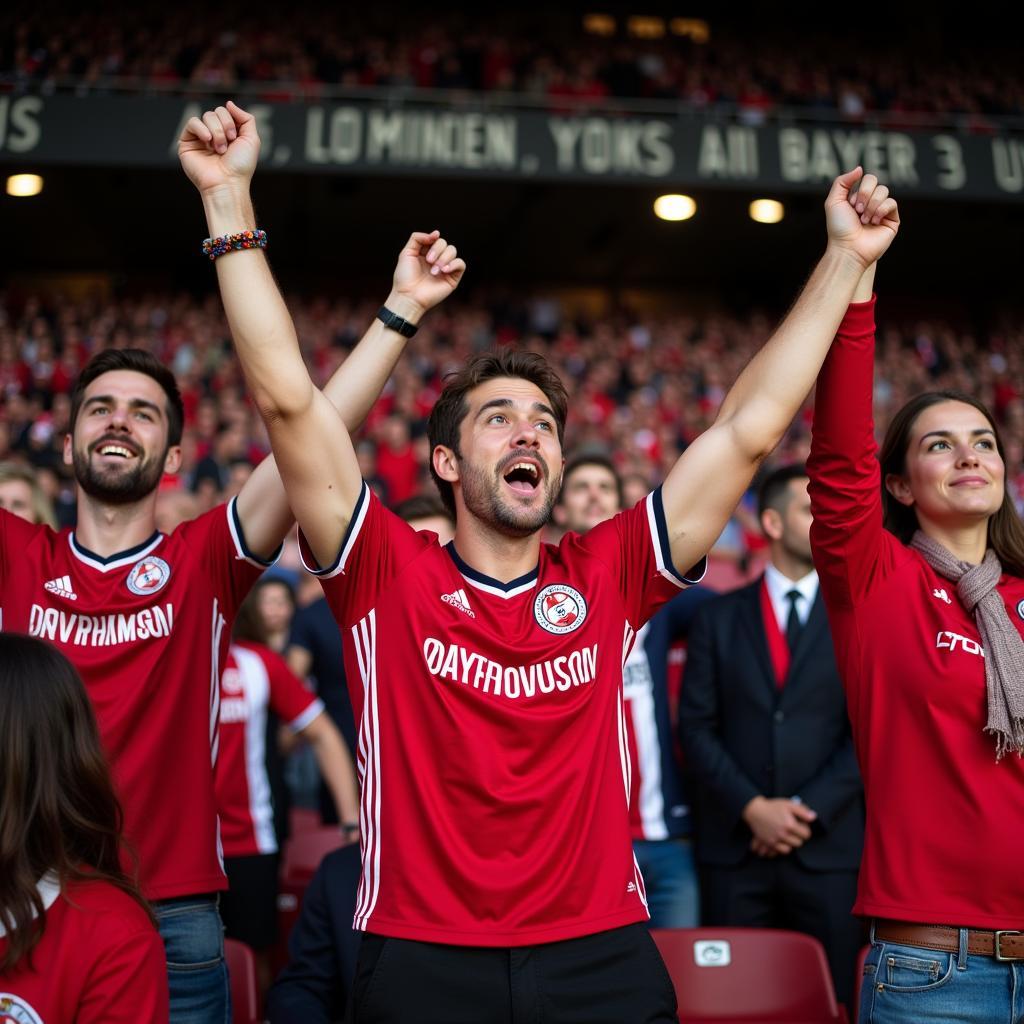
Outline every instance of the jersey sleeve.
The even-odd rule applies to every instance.
[[[358,621],[375,606],[378,595],[411,561],[437,540],[433,534],[417,532],[400,518],[388,510],[364,481],[350,522],[334,561],[324,568],[317,564],[301,531],[299,535],[301,557],[306,568],[320,579],[325,596],[338,623],[344,628]]]
[[[636,630],[652,616],[658,608],[688,586],[698,583],[706,570],[706,558],[681,575],[672,562],[660,486],[631,509],[622,512],[574,540],[591,556],[598,559],[606,566],[616,581],[631,626]]]
[[[196,552],[215,590],[224,602],[224,606],[230,619],[260,575],[279,558],[280,548],[270,560],[264,560],[252,552],[247,545],[242,524],[238,515],[236,498],[225,505],[221,505],[191,521],[182,524],[179,528],[189,548]]]
[[[13,564],[17,557],[22,557],[31,544],[42,540],[39,535],[50,530],[47,526],[31,524],[6,510],[0,508],[0,608],[2,608],[2,596],[7,586],[12,584],[11,576]],[[0,619],[0,630],[4,626]]]
[[[834,609],[855,607],[888,572],[906,550],[883,526],[880,473],[872,412],[875,323],[875,299],[849,306],[817,382],[810,456],[807,463],[812,513],[811,537],[814,560],[827,602]]]
[[[97,958],[75,1018],[76,1024],[136,1024],[140,1021],[165,1022],[169,1020],[169,1002],[165,950],[158,932],[150,926],[140,932],[126,934],[101,952]]]
[[[297,732],[307,727],[324,709],[323,703],[305,687],[301,681],[288,667],[285,661],[274,652],[268,649],[261,649],[259,653],[267,668],[270,691],[269,701],[271,709],[292,731]]]

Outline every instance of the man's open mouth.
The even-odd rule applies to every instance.
[[[522,493],[534,493],[541,481],[541,469],[536,463],[524,460],[514,462],[504,470],[503,479],[512,489]]]

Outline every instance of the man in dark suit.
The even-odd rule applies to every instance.
[[[809,536],[811,517],[805,468],[796,465],[774,471],[765,480],[759,493],[759,518],[770,548],[770,562],[761,580],[704,604],[693,621],[680,704],[680,732],[686,765],[692,777],[697,858],[701,869],[703,920],[708,925],[790,928],[814,935],[825,947],[839,999],[849,1001],[862,933],[852,914],[864,823],[862,789],[826,616],[812,563]]]

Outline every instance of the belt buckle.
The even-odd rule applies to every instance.
[[[1019,930],[996,930],[994,933],[994,957],[997,961],[1006,962],[1018,961],[1024,959],[1024,955],[1010,956],[1004,956],[1001,951],[1001,939],[1006,936],[1020,936],[1024,933]]]

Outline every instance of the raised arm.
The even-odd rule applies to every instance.
[[[290,502],[316,557],[328,561],[336,554],[361,486],[350,435],[372,406],[403,350],[406,338],[377,320],[321,393],[313,385],[301,356],[294,327],[261,248],[232,252],[217,259],[217,272],[225,310],[253,398],[268,428],[276,461],[259,466],[238,497],[238,510],[250,549],[262,555],[275,547],[291,522]],[[257,228],[249,190],[260,147],[254,118],[231,102],[188,122],[178,146],[182,165],[202,196],[211,238]],[[423,314],[455,290],[465,268],[454,249],[435,232],[414,234],[401,252],[386,307],[415,326]]]
[[[900,226],[896,203],[877,179],[858,168],[835,179],[825,203],[828,245],[801,294],[772,337],[744,369],[725,398],[714,424],[686,449],[666,478],[662,494],[674,564],[681,572],[699,560],[715,541],[749,483],[759,463],[776,447],[811,388],[838,327],[864,271],[886,251]]]

